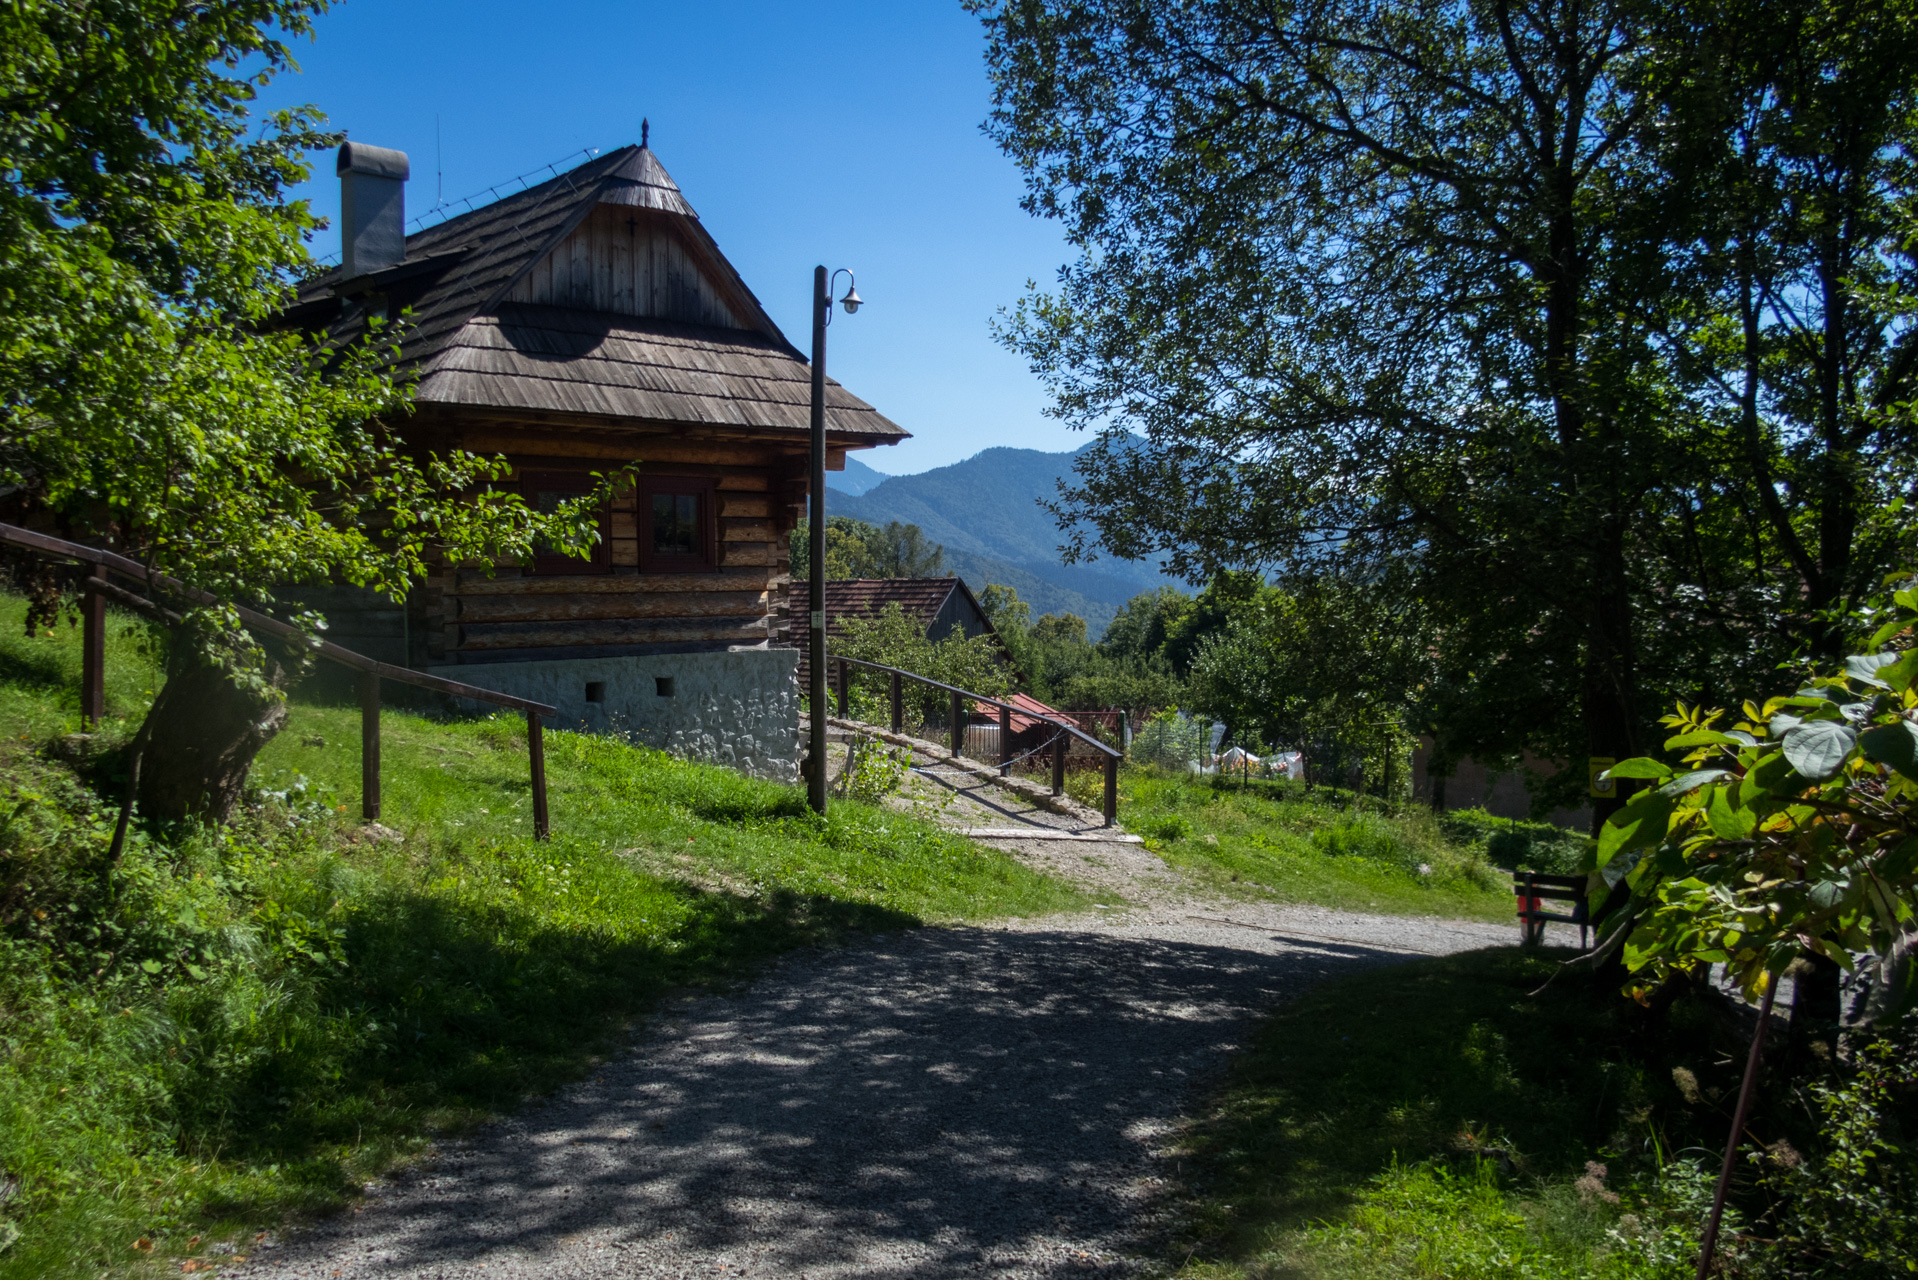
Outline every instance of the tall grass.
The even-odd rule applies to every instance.
[[[797,791],[604,739],[553,733],[547,748],[555,838],[531,839],[522,722],[507,720],[449,723],[393,712],[383,718],[386,823],[404,839],[371,838],[358,824],[358,711],[303,703],[255,766],[255,804],[229,829],[138,829],[118,865],[106,858],[120,780],[117,751],[156,683],[128,638],[116,635],[109,662],[113,718],[99,735],[75,739],[76,637],[21,639],[18,602],[0,599],[0,1174],[0,1278],[67,1277],[244,1255],[254,1232],[294,1214],[328,1209],[431,1138],[512,1106],[585,1071],[664,990],[733,980],[778,951],[929,920],[1057,911],[1085,903],[1070,886],[904,815],[846,802],[818,821]]]
[[[1420,806],[1393,809],[1351,795],[1277,786],[1241,787],[1236,780],[1167,772],[1132,765],[1121,774],[1121,819],[1171,865],[1213,889],[1359,910],[1510,920],[1514,911],[1509,878],[1488,861],[1482,842],[1456,838],[1442,821]]]
[[[1256,1280],[1291,1275],[1343,1280],[1663,1280],[1692,1274],[1698,1220],[1711,1191],[1709,1175],[1674,1188],[1672,1156],[1689,1148],[1722,1148],[1738,1076],[1742,1025],[1703,995],[1654,1012],[1621,998],[1614,983],[1564,973],[1543,996],[1535,995],[1567,953],[1527,953],[1513,948],[1414,961],[1338,979],[1281,1008],[1235,1063],[1232,1080],[1187,1136],[1185,1155],[1196,1162],[1194,1234],[1179,1246],[1185,1280]],[[1654,1224],[1671,1238],[1646,1247]]]

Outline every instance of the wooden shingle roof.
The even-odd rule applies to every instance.
[[[305,284],[284,323],[328,331],[337,341],[350,342],[365,333],[358,298],[374,290],[385,294],[390,313],[406,309],[410,323],[400,341],[400,365],[415,376],[418,403],[801,433],[809,429],[810,365],[780,331],[702,226],[696,213],[649,148],[628,146],[593,159],[549,180],[409,236],[402,264],[347,280],[336,269]],[[654,317],[510,301],[509,294],[603,205],[668,222],[689,260],[740,327],[716,327]],[[832,435],[888,444],[909,434],[828,378],[827,425]]]
[[[830,579],[825,582],[825,608],[828,634],[839,634],[843,629],[838,624],[845,616],[870,619],[880,616],[892,604],[897,603],[905,616],[930,627],[954,593],[960,594],[990,631],[991,623],[962,579],[950,576],[927,578]]]

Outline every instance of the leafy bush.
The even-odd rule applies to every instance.
[[[1185,839],[1192,835],[1194,828],[1192,822],[1182,815],[1172,814],[1149,819],[1143,828],[1143,833],[1155,839],[1163,841],[1175,841]]]
[[[1482,809],[1450,810],[1439,819],[1450,839],[1479,844],[1489,862],[1502,868],[1563,875],[1579,874],[1590,869],[1593,843],[1586,835],[1547,823],[1498,818]]]
[[[910,752],[902,748],[891,747],[875,738],[861,737],[850,745],[844,794],[849,798],[868,804],[876,804],[901,791],[910,767]]]
[[[1918,1116],[1910,1112],[1918,1096],[1918,1025],[1908,1018],[1893,1033],[1875,1038],[1855,1051],[1852,1077],[1836,1082],[1812,1082],[1807,1088],[1817,1121],[1818,1146],[1803,1156],[1786,1144],[1748,1151],[1747,1160],[1758,1169],[1761,1188],[1774,1198],[1775,1211],[1742,1245],[1751,1275],[1796,1280],[1830,1276],[1889,1275],[1918,1268]]]
[[[1139,763],[1173,771],[1183,771],[1199,765],[1210,756],[1211,724],[1189,717],[1175,707],[1154,715],[1135,732],[1129,755]]]
[[[906,617],[896,601],[875,618],[840,617],[842,632],[832,643],[831,654],[890,666],[987,697],[1004,698],[1012,692],[1012,674],[990,634],[968,637],[956,629],[935,643],[928,639],[920,622]],[[950,713],[946,693],[907,681],[902,692],[910,714],[923,723],[942,720]],[[885,675],[853,668],[849,682],[855,707],[889,708],[889,680]],[[874,701],[861,703],[862,695]]]

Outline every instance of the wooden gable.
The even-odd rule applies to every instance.
[[[605,202],[597,206],[509,290],[505,301],[662,320],[726,329],[752,329],[750,303],[711,265],[701,247],[692,243],[674,215]]]

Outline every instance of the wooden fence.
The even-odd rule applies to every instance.
[[[966,726],[971,722],[965,706],[997,708],[999,718],[998,751],[1000,772],[1008,772],[1012,762],[1010,721],[1014,715],[1040,721],[1055,727],[1052,743],[1052,793],[1057,796],[1064,792],[1067,750],[1073,737],[1090,746],[1104,757],[1103,813],[1106,826],[1116,823],[1118,799],[1117,782],[1120,752],[1061,717],[1045,715],[896,668],[862,660],[828,655],[827,662],[840,717],[847,717],[850,703],[850,667],[856,667],[888,675],[891,731],[904,733],[904,682],[911,681],[948,694],[950,747],[953,756],[964,754]]]
[[[369,822],[380,818],[380,681],[385,680],[520,711],[526,715],[535,837],[543,841],[549,837],[550,827],[543,753],[543,718],[557,714],[550,706],[381,662],[311,636],[286,623],[237,604],[234,611],[248,628],[310,646],[317,656],[357,671],[362,720],[362,817]],[[104,715],[105,605],[109,599],[146,616],[166,616],[159,603],[113,585],[108,576],[115,573],[151,592],[158,591],[199,604],[219,604],[216,596],[154,572],[123,556],[0,523],[0,541],[47,557],[78,561],[93,566],[84,586],[81,707],[83,722],[96,726]]]

